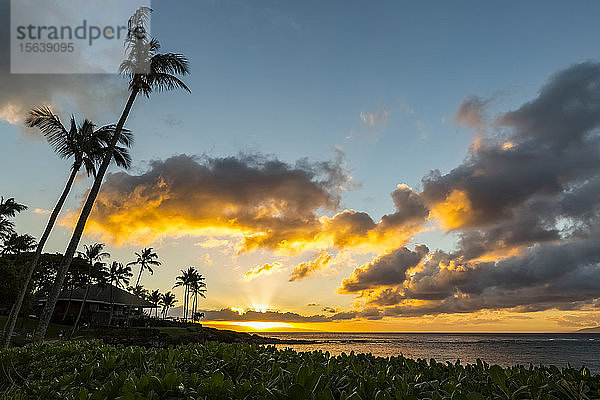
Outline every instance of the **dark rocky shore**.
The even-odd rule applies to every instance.
[[[228,330],[224,330],[206,327],[195,327],[181,328],[177,333],[166,332],[157,328],[120,328],[100,329],[89,331],[86,337],[93,337],[101,340],[107,344],[119,344],[128,346],[132,345],[137,346],[163,348],[172,345],[199,343],[203,343],[207,341],[214,341],[226,343],[278,344],[309,344],[314,342],[307,340],[284,340]]]

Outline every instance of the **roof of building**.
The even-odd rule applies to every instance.
[[[112,297],[114,304],[148,308],[157,308],[157,305],[115,286],[114,285],[91,285],[89,293],[86,301],[93,302],[98,302],[111,304],[111,286],[112,286]],[[85,295],[86,287],[75,289],[71,295],[70,290],[64,290],[60,293],[59,300],[83,301]]]

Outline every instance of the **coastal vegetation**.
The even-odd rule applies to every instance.
[[[44,339],[66,277],[79,245],[87,221],[100,190],[101,185],[108,168],[112,161],[123,131],[125,123],[132,109],[134,103],[138,95],[149,97],[153,92],[168,91],[180,88],[190,92],[189,88],[177,76],[187,75],[189,71],[188,59],[184,55],[177,53],[159,53],[160,47],[158,40],[149,36],[146,29],[150,16],[151,9],[147,7],[140,7],[129,20],[130,31],[125,41],[128,57],[120,64],[119,71],[128,79],[129,96],[122,113],[106,146],[102,159],[95,173],[94,182],[88,193],[80,213],[74,230],[57,271],[54,283],[47,295],[47,299],[39,317],[39,322],[34,334],[34,340],[41,343]],[[142,268],[138,277],[138,283],[141,276]]]
[[[471,365],[407,359],[401,356],[385,358],[364,354],[343,354],[334,357],[322,352],[302,353],[245,343],[230,344],[210,342],[158,349],[133,346],[126,347],[103,344],[99,341],[71,341],[7,349],[0,352],[0,397],[15,399],[45,398],[80,399],[174,399],[178,398],[201,399],[314,399],[318,400],[403,399],[444,399],[467,400],[502,399],[600,399],[600,375],[592,375],[588,369],[524,366],[504,368],[481,361]]]
[[[98,243],[86,247],[84,252],[77,251],[85,226],[110,163],[126,169],[132,164],[129,149],[134,140],[131,133],[124,125],[139,94],[148,97],[154,92],[168,91],[180,88],[190,92],[189,88],[178,77],[189,73],[188,59],[180,53],[159,53],[160,43],[147,34],[146,27],[150,17],[151,8],[141,6],[129,20],[129,33],[125,41],[127,56],[118,69],[128,80],[129,96],[118,122],[96,129],[96,124],[86,118],[79,124],[73,115],[66,127],[50,107],[44,106],[33,108],[24,121],[28,127],[39,129],[58,156],[72,162],[67,182],[56,204],[53,208],[39,241],[29,234],[20,235],[15,232],[12,217],[28,208],[11,198],[0,200],[0,264],[6,285],[0,285],[4,292],[0,309],[9,314],[2,331],[2,346],[8,348],[14,335],[19,316],[31,314],[34,303],[43,304],[43,308],[37,312],[38,322],[32,338],[38,343],[44,340],[61,293],[66,290],[70,293],[67,308],[71,305],[71,296],[77,288],[85,287],[85,294],[69,336],[75,335],[92,284],[124,286],[132,293],[146,300],[151,293],[140,285],[141,276],[145,270],[152,274],[154,267],[160,266],[158,255],[149,247],[136,254],[137,259],[124,267],[118,262],[108,269],[102,259],[110,255],[102,251],[104,244]],[[70,192],[77,175],[82,168],[93,179],[70,240],[64,253],[55,257],[43,254],[43,249]],[[162,306],[162,317],[166,319],[168,311],[178,302],[174,294],[154,291],[152,295],[156,305]],[[186,306],[189,295],[195,300],[192,316],[196,316],[197,295],[203,295],[203,284],[186,285]],[[140,265],[134,287],[127,286],[131,277],[130,265]],[[113,319],[113,290],[111,286],[111,303],[109,326]],[[86,266],[80,269],[81,259]]]

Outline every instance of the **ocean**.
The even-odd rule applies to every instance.
[[[291,348],[297,351],[313,351],[318,350],[327,351],[334,356],[343,352],[368,353],[384,357],[400,355],[415,359],[419,358],[455,362],[458,358],[463,363],[473,363],[479,358],[490,364],[497,364],[502,366],[521,365],[554,365],[561,367],[569,365],[576,368],[585,366],[594,373],[600,373],[600,334],[481,334],[399,333],[336,333],[312,332],[274,333],[270,332],[262,335],[282,339],[298,340],[297,339],[316,341],[310,344],[277,345],[278,348]]]

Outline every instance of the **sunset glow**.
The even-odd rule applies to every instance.
[[[600,3],[578,6],[493,2],[440,2],[433,8],[421,2],[340,2],[307,6],[301,2],[154,2],[150,19],[167,55],[174,57],[172,81],[154,80],[155,92],[132,90],[144,86],[116,73],[17,73],[12,70],[10,39],[0,66],[0,150],[0,197],[22,203],[24,209],[5,218],[0,236],[0,258],[32,252],[41,239],[43,253],[68,255],[47,276],[78,286],[79,271],[69,264],[93,244],[103,244],[107,269],[115,263],[131,268],[130,276],[118,286],[157,305],[152,318],[246,331],[493,332],[571,332],[600,325],[600,67],[595,19]],[[38,304],[37,295],[63,293],[45,286],[32,266],[33,290],[24,305]],[[85,45],[78,66],[104,59],[99,46]],[[73,149],[78,126],[88,119],[86,134],[99,142]],[[140,250],[150,248],[156,254],[152,267],[137,261]],[[120,147],[109,151],[100,126],[114,133]],[[23,269],[8,262],[8,283]],[[126,135],[117,138],[114,125],[123,118]],[[7,4],[2,26],[11,29]],[[87,282],[104,282],[100,272]],[[48,111],[44,119],[35,111],[39,106]],[[13,287],[0,297],[12,300]],[[12,310],[12,304],[0,304],[0,310]]]
[[[238,326],[245,327],[249,328],[253,330],[264,330],[276,328],[292,328],[293,326],[288,323],[275,322],[253,321],[248,321],[244,322],[228,322],[228,325]]]

